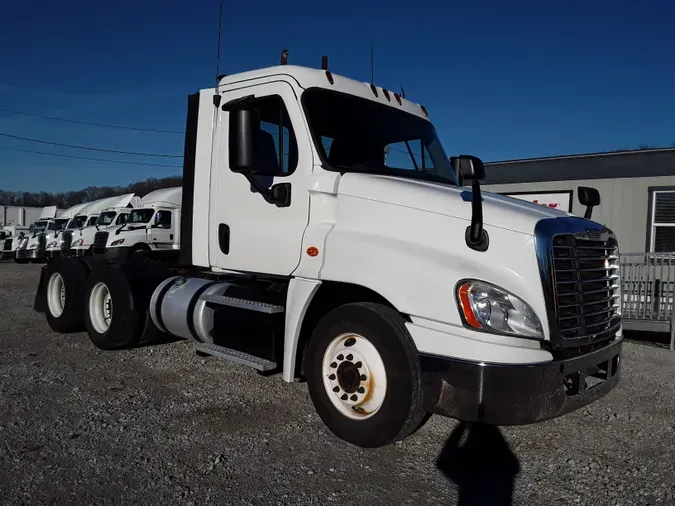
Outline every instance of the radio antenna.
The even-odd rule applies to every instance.
[[[371,84],[374,84],[374,46],[371,46]]]
[[[216,87],[218,84],[220,73],[219,67],[220,63],[220,53],[221,45],[222,25],[223,3],[223,0],[220,0],[220,9],[218,25],[217,51],[216,60]]]

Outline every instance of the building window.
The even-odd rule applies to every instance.
[[[652,199],[651,240],[650,252],[675,252],[675,191],[671,190],[669,191],[654,191]]]

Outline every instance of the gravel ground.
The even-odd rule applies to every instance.
[[[329,433],[314,412],[305,384],[284,384],[278,375],[267,379],[248,369],[214,358],[200,359],[185,341],[125,351],[99,352],[85,334],[63,335],[51,333],[42,315],[33,312],[31,306],[40,266],[0,262],[0,503],[5,504],[230,504],[234,505],[405,504],[456,504],[459,496],[478,499],[480,504],[594,504],[675,504],[675,386],[675,354],[658,347],[626,342],[622,384],[594,405],[555,420],[527,427],[474,430],[461,448],[455,443],[463,427],[449,419],[434,416],[426,426],[405,441],[383,449],[365,450],[346,445]]]

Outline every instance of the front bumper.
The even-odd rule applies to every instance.
[[[580,408],[604,396],[619,383],[622,337],[603,348],[574,358],[537,364],[511,365],[482,364],[429,355],[419,354],[422,368],[425,403],[428,411],[469,422],[481,422],[497,425],[523,425],[542,421],[560,416]]]
[[[60,249],[53,249],[49,250],[46,250],[45,253],[46,258],[50,259],[53,258],[58,257],[63,255],[63,251]]]
[[[21,259],[34,259],[39,258],[37,249],[19,249],[17,250],[16,251],[16,258]]]

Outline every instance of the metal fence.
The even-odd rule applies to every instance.
[[[670,332],[670,349],[675,351],[675,313],[674,309],[675,273],[675,253],[629,253],[620,255],[621,290],[622,294],[622,325],[624,329],[641,331],[664,332]]]

